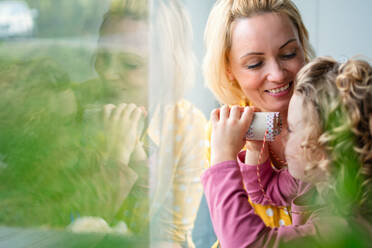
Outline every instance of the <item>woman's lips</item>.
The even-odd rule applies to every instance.
[[[281,87],[274,89],[269,90],[265,90],[265,92],[272,96],[278,97],[283,96],[289,93],[292,87],[293,83],[293,81]]]

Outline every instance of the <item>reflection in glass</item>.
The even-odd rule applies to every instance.
[[[30,1],[30,7],[38,9],[38,28],[32,39],[2,40],[0,44],[0,74],[0,182],[0,243],[15,245],[17,237],[27,237],[18,244],[26,244],[35,240],[43,247],[56,247],[62,242],[66,247],[79,243],[78,247],[111,247],[115,244],[125,247],[145,247],[150,244],[154,247],[194,247],[191,233],[202,193],[199,177],[206,164],[204,135],[205,117],[192,103],[184,99],[184,94],[192,87],[194,79],[194,58],[191,46],[192,36],[191,26],[186,11],[179,1],[118,0],[109,2],[93,1],[89,7],[85,1],[77,1],[75,7],[90,9],[91,16],[87,18],[85,38],[67,37],[78,34],[76,26],[68,30],[48,19],[47,11],[53,11],[58,17],[58,8],[70,10],[69,14],[80,20],[73,10],[71,3],[63,2],[54,3],[50,6],[40,1]],[[97,17],[96,6],[107,6],[99,31],[97,47],[92,45],[92,16]],[[94,72],[89,71],[85,65],[91,62],[90,55],[94,58]],[[60,33],[47,32],[49,25],[61,28]],[[13,238],[6,234],[11,232]]]

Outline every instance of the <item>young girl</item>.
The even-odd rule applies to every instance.
[[[249,146],[258,148],[239,152],[246,142],[242,139],[248,129],[254,113],[252,108],[234,106],[230,108],[225,106],[212,112],[211,116],[213,129],[211,146],[216,155],[215,164],[203,174],[202,179],[213,225],[222,247],[276,247],[282,242],[289,242],[301,238],[316,237],[317,242],[329,245],[343,244],[350,230],[359,235],[354,240],[361,247],[368,247],[365,237],[371,237],[372,229],[371,193],[372,167],[372,82],[372,68],[367,62],[360,60],[351,60],[341,64],[330,58],[319,58],[305,66],[299,73],[293,96],[289,104],[288,117],[288,139],[285,152],[289,168],[278,171],[271,166],[266,142],[249,142]],[[290,205],[291,209],[286,212],[292,216],[293,225],[276,228],[267,228],[248,202],[248,196],[254,201],[262,204],[269,203],[280,208]],[[237,159],[223,161],[224,154],[238,154]]]

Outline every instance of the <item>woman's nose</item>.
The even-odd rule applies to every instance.
[[[105,65],[104,66],[104,74],[106,75],[107,79],[114,80],[119,80],[120,78],[120,74],[124,72],[122,71],[125,70],[124,66],[122,66],[115,58],[111,58],[107,60]]]
[[[286,80],[287,72],[283,66],[277,61],[273,61],[270,65],[268,73],[268,77],[267,79],[272,82],[276,82],[281,83],[285,81]]]

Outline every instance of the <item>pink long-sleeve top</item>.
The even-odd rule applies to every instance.
[[[259,247],[277,247],[279,243],[289,241],[306,236],[313,236],[317,235],[317,229],[313,220],[318,218],[316,209],[320,209],[319,206],[309,205],[305,199],[317,192],[311,185],[299,181],[295,179],[289,174],[287,170],[277,171],[272,168],[270,160],[259,165],[262,188],[258,182],[257,167],[244,164],[245,152],[241,151],[238,156],[237,161],[226,161],[215,165],[204,172],[201,178],[210,212],[212,222],[213,226],[222,248]],[[292,225],[275,228],[270,228],[266,226],[259,216],[254,213],[254,210],[248,201],[248,194],[252,202],[271,205],[263,193],[262,187],[267,195],[277,206],[290,207],[292,214]]]

